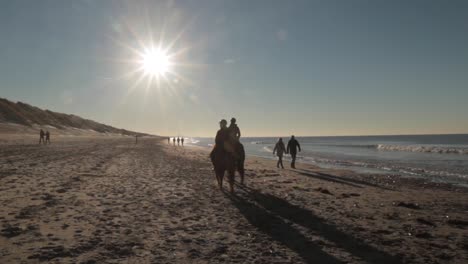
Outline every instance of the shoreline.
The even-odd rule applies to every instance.
[[[425,176],[416,176],[385,172],[386,171],[378,172],[373,172],[370,170],[365,171],[368,168],[356,168],[355,170],[352,168],[347,168],[343,166],[321,166],[321,164],[315,164],[304,162],[299,158],[295,163],[316,170],[330,171],[336,173],[344,172],[355,177],[358,175],[371,181],[377,177],[381,177],[389,184],[394,181],[399,180],[400,184],[407,183],[416,186],[422,185],[425,186],[440,187],[446,189],[459,190],[468,192],[468,184],[462,183],[441,182],[432,180],[424,177]],[[262,160],[268,163],[268,167],[276,169],[277,156],[270,158],[257,155],[246,155],[246,160]],[[191,148],[209,153],[211,149],[208,147],[188,144],[185,146]],[[289,169],[289,159],[282,159],[286,169]]]
[[[117,138],[103,140],[99,138],[39,146],[4,145],[0,150],[0,155],[5,158],[0,164],[0,203],[3,209],[0,214],[0,262],[11,263],[22,262],[105,263],[275,263],[465,263],[468,258],[468,191],[464,188],[393,177],[380,177],[341,170],[325,169],[299,162],[296,169],[276,169],[276,161],[267,159],[248,157],[246,161],[246,186],[236,186],[234,195],[228,194],[226,182],[223,193],[218,189],[208,156],[209,149],[195,146],[175,147],[160,139],[142,137],[136,145],[133,138]]]

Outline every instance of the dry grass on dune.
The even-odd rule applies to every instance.
[[[144,136],[144,133],[139,133],[117,128],[96,122],[92,120],[82,118],[78,116],[69,114],[59,113],[48,110],[43,110],[37,107],[21,102],[14,103],[6,99],[0,98],[0,123],[12,123],[30,127],[34,125],[39,126],[50,126],[59,129],[67,129],[72,128],[84,130],[91,130],[100,133],[108,133],[126,135],[139,135]]]

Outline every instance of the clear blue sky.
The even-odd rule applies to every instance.
[[[468,133],[468,1],[364,1],[358,0],[324,1],[273,1],[113,1],[40,1],[3,1],[0,5],[0,97],[22,101],[55,111],[75,114],[118,127],[163,135],[214,136],[220,119],[235,116],[245,136],[308,135],[342,135],[440,133]],[[168,81],[146,87],[145,80],[131,90],[139,76],[124,75],[136,68],[127,60],[134,60],[136,55],[127,48],[141,49],[138,43],[149,46],[152,40],[165,46],[175,40],[170,52],[183,51],[174,58],[173,75],[167,76]]]

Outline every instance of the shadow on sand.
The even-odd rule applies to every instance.
[[[362,260],[369,263],[401,263],[400,259],[385,252],[377,249],[352,236],[341,231],[331,224],[327,223],[322,219],[313,214],[312,212],[294,205],[276,196],[262,193],[257,190],[243,186],[239,186],[243,191],[237,196],[231,195],[226,193],[227,196],[250,223],[263,233],[294,251],[307,263],[343,263],[343,261],[323,251],[320,246],[315,243],[301,233],[301,232],[286,222],[289,221],[306,228],[313,233],[330,242],[334,243],[337,247]]]
[[[372,187],[379,188],[387,190],[391,190],[391,189],[383,187],[379,185],[367,182],[346,177],[339,176],[323,173],[318,172],[314,172],[306,170],[294,169],[296,170],[291,170],[301,175],[312,177],[322,180],[330,181],[332,182],[339,183],[358,188],[362,188],[361,184],[362,185],[364,185]]]

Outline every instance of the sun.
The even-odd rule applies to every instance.
[[[170,34],[163,29],[159,29],[160,35],[156,36],[150,27],[147,32],[142,32],[136,28],[132,28],[129,23],[128,32],[124,32],[125,40],[111,36],[112,40],[119,46],[123,48],[122,53],[126,58],[118,58],[112,60],[122,63],[122,69],[126,69],[117,79],[131,82],[128,88],[128,94],[139,88],[143,88],[146,93],[153,89],[159,92],[167,91],[174,94],[178,89],[183,89],[189,86],[194,86],[194,82],[188,77],[183,74],[191,73],[193,69],[198,69],[200,66],[189,61],[186,59],[190,58],[188,54],[191,49],[191,47],[181,41],[185,27],[181,31]],[[170,35],[174,37],[166,38]]]
[[[152,48],[146,50],[142,53],[141,58],[141,67],[143,71],[146,75],[155,76],[165,76],[171,69],[172,63],[169,54],[163,50],[159,49]]]

